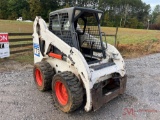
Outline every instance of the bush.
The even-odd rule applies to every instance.
[[[138,20],[136,18],[132,18],[128,21],[130,21],[129,26],[131,28],[135,28],[136,29],[138,25]]]
[[[155,30],[160,30],[160,23],[158,24],[154,24],[150,25],[150,29]]]
[[[138,22],[137,29],[144,29],[144,24],[142,22]]]

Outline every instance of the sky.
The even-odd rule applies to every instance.
[[[155,6],[159,4],[160,6],[160,0],[141,0],[147,4],[150,4],[152,10],[154,10]]]

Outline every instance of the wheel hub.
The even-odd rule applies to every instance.
[[[68,101],[68,94],[67,90],[65,86],[62,82],[58,81],[55,83],[55,90],[56,96],[58,100],[61,105],[66,105]]]
[[[36,81],[38,85],[38,86],[42,86],[43,81],[42,83],[42,77],[41,73],[39,69],[36,69],[35,73]]]

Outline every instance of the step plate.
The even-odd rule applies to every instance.
[[[98,70],[108,67],[115,65],[115,63],[111,62],[109,63],[105,63],[98,65],[89,67],[95,70]]]

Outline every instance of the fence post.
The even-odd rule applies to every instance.
[[[116,27],[115,40],[115,46],[117,49],[117,36],[118,30],[118,26]]]

